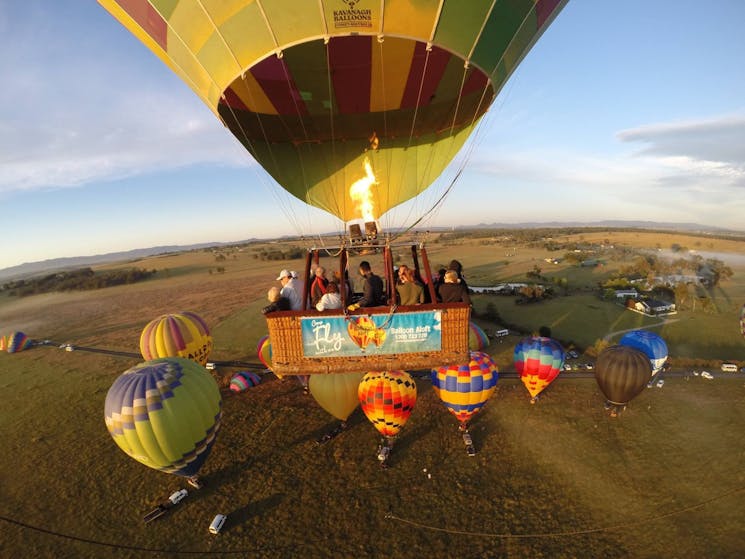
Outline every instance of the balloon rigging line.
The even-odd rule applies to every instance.
[[[463,536],[505,539],[539,539],[568,537],[614,531],[658,521],[702,508],[707,505],[739,493],[745,491],[745,486],[741,486],[698,503],[662,514],[648,517],[643,519],[613,525],[567,531],[523,534],[475,532],[463,530],[452,529],[429,525],[397,516],[390,512],[386,514],[384,518],[426,530]]]

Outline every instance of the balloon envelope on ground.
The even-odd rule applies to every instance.
[[[25,333],[18,331],[20,332],[14,332],[9,335],[6,340],[7,350],[8,353],[14,353],[22,351],[29,348],[32,344],[32,340],[28,338]]]
[[[479,325],[472,321],[469,321],[469,351],[476,351],[480,352],[485,350],[489,346],[489,341],[488,337],[484,331]]]
[[[395,437],[411,415],[417,396],[416,384],[411,376],[405,371],[385,371],[381,372],[370,372],[365,375],[359,385],[358,395],[363,411],[383,437]]]
[[[241,371],[234,374],[231,379],[229,387],[232,392],[242,392],[261,383],[261,377],[256,373],[248,371]]]
[[[454,415],[461,425],[465,426],[472,416],[480,410],[492,395],[495,389],[498,378],[498,369],[489,355],[481,352],[471,352],[469,364],[442,367],[432,370],[431,375],[432,385],[435,392],[449,411]]]
[[[608,347],[599,354],[595,366],[595,377],[600,389],[611,404],[624,406],[643,391],[651,375],[651,365],[647,356],[640,350],[627,346],[616,345]]]
[[[338,374],[316,375],[310,375],[309,386],[310,392],[321,407],[329,413],[341,421],[346,421],[360,403],[358,396],[358,388],[365,373],[359,372]]]
[[[652,376],[660,371],[666,362],[668,355],[668,349],[664,340],[656,333],[645,330],[635,330],[625,334],[619,342],[619,345],[632,347],[641,351],[646,355],[650,361]]]
[[[7,346],[6,337],[5,335],[0,335],[0,351],[6,351]]]
[[[130,368],[114,381],[106,396],[105,405],[105,422],[108,430],[117,445],[129,456],[147,466],[165,472],[187,477],[195,476],[210,453],[222,417],[220,392],[214,379],[205,369],[194,361],[182,358],[163,358],[142,363]]]
[[[202,318],[193,312],[183,311],[177,313],[163,315],[153,320],[143,329],[140,339],[140,348],[142,356],[146,360],[167,357],[181,357],[193,360],[202,365],[206,364],[213,346],[213,341],[208,327]]]
[[[551,338],[538,336],[525,338],[516,345],[514,352],[514,358],[516,369],[523,383],[531,396],[531,402],[535,402],[536,397],[558,376],[562,369],[565,357],[565,353],[560,343]]]

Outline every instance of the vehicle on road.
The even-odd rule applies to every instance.
[[[706,371],[702,371],[701,373],[701,377],[706,379],[711,380],[714,378],[712,374]]]
[[[663,379],[659,379],[656,384],[657,387],[660,388],[664,386],[665,380]]]
[[[733,363],[723,363],[721,366],[721,370],[724,372],[731,372],[736,373],[738,369],[737,370],[737,365]]]
[[[179,503],[188,495],[188,491],[185,489],[180,489],[170,495],[169,500],[174,506]]]

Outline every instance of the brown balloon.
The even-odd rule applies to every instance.
[[[649,359],[642,351],[626,346],[616,345],[607,348],[601,352],[597,359],[595,367],[595,377],[600,389],[611,404],[618,406],[624,406],[641,392],[643,391],[651,375],[651,365]]]

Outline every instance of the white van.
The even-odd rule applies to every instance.
[[[217,514],[212,521],[209,527],[209,532],[213,534],[218,534],[222,528],[227,518],[226,515],[221,514]]]
[[[723,363],[721,366],[721,370],[724,372],[737,372],[738,369],[736,364],[728,363]]]

